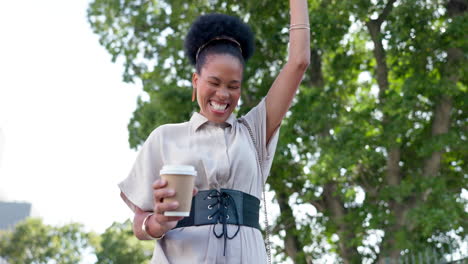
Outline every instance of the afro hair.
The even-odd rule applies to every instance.
[[[185,50],[191,64],[196,65],[196,56],[199,48],[206,43],[216,37],[225,36],[233,38],[240,44],[242,52],[242,58],[246,61],[251,57],[254,51],[254,36],[249,26],[236,17],[223,14],[213,13],[200,16],[193,23],[190,28],[185,40]]]

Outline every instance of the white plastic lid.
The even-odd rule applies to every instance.
[[[160,171],[160,175],[165,174],[181,174],[188,175],[197,176],[197,173],[194,167],[195,166],[187,165],[164,165],[162,169]]]

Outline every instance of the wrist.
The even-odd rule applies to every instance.
[[[150,219],[154,216],[154,213],[149,213],[144,219],[142,223],[141,230],[144,235],[146,239],[153,240],[158,240],[163,238],[165,234],[164,232],[160,232],[162,233],[159,235],[154,235],[151,231],[150,224],[152,221],[155,222],[154,220]]]

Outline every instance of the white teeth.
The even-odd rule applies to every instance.
[[[227,105],[228,104],[219,104],[215,102],[214,103],[212,100],[211,105],[215,110],[222,111],[226,109]]]

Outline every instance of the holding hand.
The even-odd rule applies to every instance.
[[[174,197],[175,195],[175,190],[167,188],[167,181],[163,179],[158,179],[152,184],[153,189],[154,209],[154,215],[150,216],[148,220],[147,219],[148,234],[155,237],[159,237],[163,236],[166,232],[174,228],[177,224],[177,222],[183,219],[183,217],[177,216],[164,216],[164,211],[174,211],[179,207],[179,203],[177,201],[165,202],[163,198]],[[192,196],[194,196],[197,194],[198,190],[194,187],[193,189]]]
[[[170,229],[174,228],[179,220],[183,219],[183,217],[173,216],[164,216],[164,211],[174,211],[179,207],[179,203],[177,201],[165,202],[163,198],[174,197],[175,195],[175,190],[167,188],[167,181],[163,179],[158,179],[152,185],[153,189],[154,205],[155,203],[154,209],[155,217],[157,222],[162,225],[167,225]],[[198,190],[194,187],[192,195],[195,196]]]

